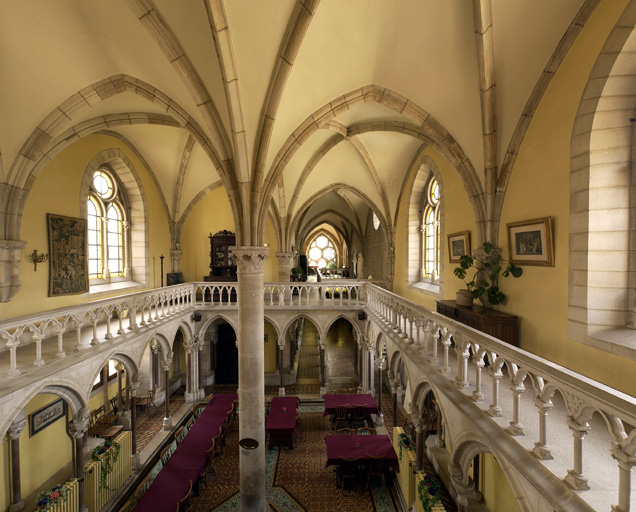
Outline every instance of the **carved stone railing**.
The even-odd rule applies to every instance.
[[[394,346],[388,348],[388,352],[401,351],[416,380],[428,371],[432,383],[442,377],[453,385],[445,388],[462,392],[467,403],[473,402],[482,410],[484,418],[500,427],[502,439],[510,435],[535,461],[551,471],[557,480],[578,491],[579,496],[596,510],[610,510],[610,504],[618,502],[611,511],[630,511],[630,470],[636,460],[636,399],[552,362],[527,352],[411,302],[399,296],[375,286],[368,286],[366,310]],[[578,506],[561,508],[555,506],[555,510],[591,510]],[[512,457],[504,463],[514,467],[522,462]],[[526,467],[518,470],[532,478],[531,470]],[[584,451],[583,438],[588,438],[589,450]],[[548,438],[555,442],[551,448],[548,444]]]

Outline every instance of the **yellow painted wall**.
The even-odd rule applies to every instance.
[[[480,456],[481,473],[482,477],[479,490],[482,494],[485,502],[491,512],[521,512],[521,509],[510,485],[500,466],[493,455],[489,453],[485,453]]]
[[[26,497],[37,489],[48,479],[72,460],[72,444],[70,439],[66,434],[66,419],[62,417],[30,438],[28,423],[20,438],[20,471],[22,496]],[[28,419],[30,414],[52,402],[60,398],[56,395],[43,393],[37,395],[26,405],[25,410]]]
[[[158,192],[148,172],[140,161],[122,141],[105,135],[91,135],[75,143],[58,154],[42,171],[36,180],[27,199],[22,219],[20,238],[28,242],[23,251],[20,274],[22,283],[22,289],[11,302],[3,304],[0,310],[0,319],[8,318],[73,305],[92,300],[87,294],[58,297],[48,297],[48,263],[38,265],[38,270],[34,271],[33,264],[28,261],[26,255],[36,249],[41,253],[49,253],[46,213],[78,217],[80,210],[79,200],[81,180],[86,167],[97,154],[109,148],[118,148],[128,157],[137,172],[144,190],[151,222],[148,231],[149,252],[151,269],[149,287],[158,287],[160,283],[158,260],[160,254],[168,255],[168,265],[170,250],[170,238],[166,215]],[[117,291],[114,295],[121,295],[121,291]]]
[[[272,373],[276,371],[276,355],[278,347],[277,348],[276,333],[275,328],[270,323],[266,322],[264,325],[264,334],[268,336],[268,342],[264,343],[264,371],[268,373]]]
[[[463,282],[454,276],[453,271],[456,265],[448,262],[448,256],[446,234],[470,231],[471,237],[471,247],[475,247],[476,232],[473,212],[461,180],[451,165],[433,147],[427,147],[421,154],[434,160],[440,172],[444,195],[443,218],[443,231],[444,256],[441,268],[443,283],[443,298],[454,299],[456,290],[464,287]],[[437,297],[414,290],[406,286],[407,225],[408,205],[408,198],[406,194],[401,199],[397,221],[395,251],[396,256],[395,267],[394,292],[414,302],[435,310]],[[409,184],[413,181],[419,165],[410,171]]]
[[[519,316],[521,347],[634,396],[636,386],[636,362],[604,352],[568,339],[567,330],[568,306],[568,286],[570,143],[575,118],[582,93],[592,68],[606,38],[628,1],[603,1],[596,10],[557,71],[536,111],[519,151],[506,193],[501,219],[500,244],[507,244],[506,223],[549,216],[553,219],[555,267],[524,266],[524,276],[516,280],[506,279],[504,290],[509,297],[507,304],[501,309]]]

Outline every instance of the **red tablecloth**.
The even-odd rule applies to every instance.
[[[269,413],[267,419],[265,429],[266,434],[278,433],[285,434],[296,434],[296,414],[298,402],[298,397],[273,397]]]
[[[379,456],[386,454],[384,464],[398,468],[398,457],[392,445],[391,438],[387,435],[355,435],[351,436],[341,435],[327,435],[325,438],[327,453],[327,461],[326,466],[333,465],[338,465],[341,457],[350,459],[359,458],[363,460],[367,459],[367,453],[373,456]],[[355,447],[357,442],[360,447]]]
[[[210,402],[188,432],[186,436],[166,463],[136,506],[134,511],[163,512],[174,512],[178,502],[187,493],[191,480],[194,484],[205,467],[205,461],[206,451],[212,446],[212,439],[216,436],[231,410],[233,401],[237,399],[239,395],[235,394],[217,394],[213,396]]]
[[[325,407],[324,416],[330,415],[335,413],[335,406],[348,404],[349,406],[366,404],[366,409],[367,414],[378,414],[378,408],[376,402],[371,394],[334,394],[332,395],[328,394],[323,396]]]

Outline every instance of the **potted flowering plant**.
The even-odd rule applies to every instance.
[[[46,511],[50,509],[53,505],[59,501],[64,502],[68,493],[68,489],[59,484],[48,490],[38,493],[36,498],[37,510],[42,511]]]
[[[441,486],[440,482],[432,478],[430,475],[426,474],[418,485],[418,497],[422,505],[423,510],[426,512],[432,512],[434,506],[441,501]]]

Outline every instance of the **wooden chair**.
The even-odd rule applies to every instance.
[[[265,402],[265,413],[266,417],[268,416],[270,411],[273,397],[269,397]]]
[[[218,433],[213,439],[213,444],[214,450],[213,455],[218,456],[222,455],[222,429],[220,428]]]
[[[214,465],[214,457],[216,453],[216,442],[217,441],[213,440],[212,445],[206,452],[206,456],[205,469],[206,474],[216,475],[216,471]]]
[[[356,429],[348,428],[341,428],[337,430],[338,435],[339,434],[346,435],[356,435],[357,433]]]
[[[370,488],[371,480],[376,477],[381,481],[382,479],[382,473],[386,454],[379,456],[375,456],[365,453],[368,460],[367,485],[367,490],[371,489]]]
[[[343,405],[334,405],[334,413],[332,419],[332,429],[334,430],[338,429],[340,424],[344,428],[349,428],[348,415],[348,404]]]
[[[238,420],[238,398],[233,401],[233,407],[232,412],[233,416],[233,420]]]
[[[186,422],[185,427],[185,429],[186,433],[191,429],[195,421],[195,420],[194,416],[191,415]]]
[[[117,414],[118,410],[117,402],[117,398],[116,396],[109,399],[109,403],[110,402],[113,414]]]
[[[350,411],[351,417],[351,422],[353,427],[356,428],[367,426],[366,424],[367,418],[367,411],[366,413],[367,403],[363,404],[352,404]]]
[[[205,402],[201,401],[195,404],[192,408],[192,413],[193,417],[198,418],[201,414],[205,408],[207,404]]]
[[[133,500],[135,504],[140,500],[150,486],[151,482],[151,476],[149,473],[135,489],[133,493]]]
[[[177,509],[178,512],[189,512],[191,509],[191,504],[190,500],[191,500],[193,484],[192,480],[190,480],[190,484],[189,489],[186,495],[182,498],[179,501]]]
[[[186,435],[185,428],[186,427],[182,426],[176,430],[174,435],[175,439],[178,444],[182,442]]]
[[[339,460],[339,464],[337,474],[337,487],[344,490],[348,484],[353,484],[354,488],[357,483],[359,473],[358,468],[360,457],[351,459],[340,457]]]
[[[164,466],[168,461],[171,455],[171,446],[170,444],[163,448],[160,454],[160,458]]]
[[[376,433],[376,429],[371,427],[362,427],[357,429],[357,433],[360,435],[373,435]]]
[[[136,402],[137,406],[143,409],[150,405],[154,407],[156,412],[158,410],[154,402],[156,393],[157,386],[155,385],[148,393],[147,395],[139,397]]]

